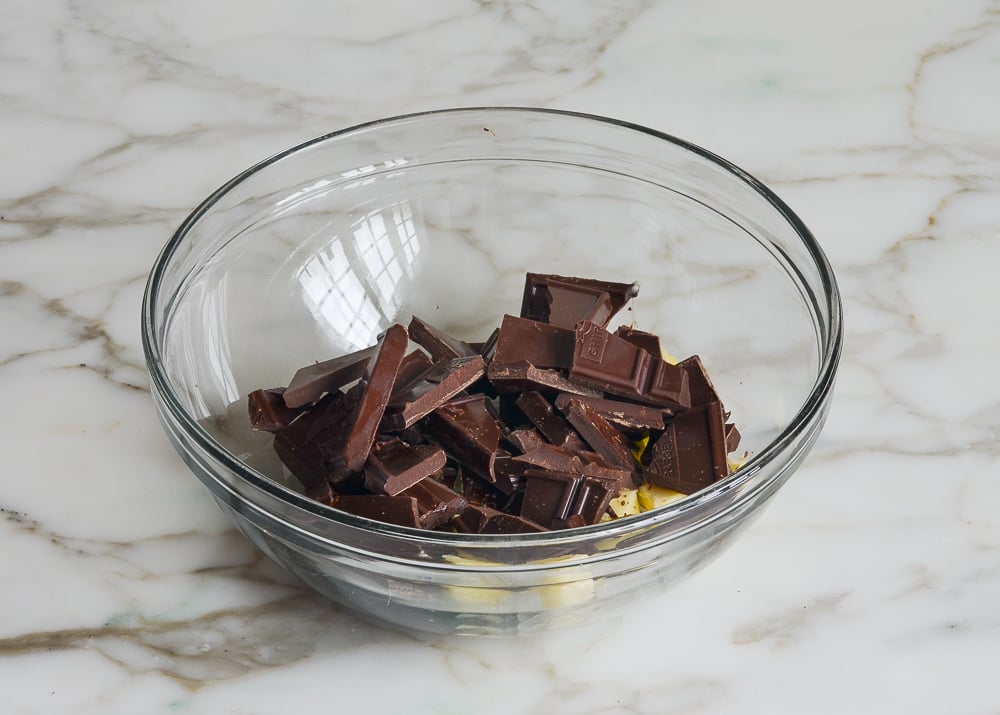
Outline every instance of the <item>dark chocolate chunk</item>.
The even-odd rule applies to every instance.
[[[505,315],[501,324],[492,360],[493,364],[509,365],[525,361],[538,368],[553,368],[568,369],[573,361],[575,336],[573,330],[562,328],[531,320]]]
[[[342,435],[350,429],[352,419],[365,386],[359,382],[345,394],[338,391],[327,394],[309,410],[287,427],[278,431],[274,440],[274,448],[282,462],[299,480],[307,490],[316,489],[325,484],[332,470],[330,453],[327,444],[341,444]]]
[[[387,440],[375,442],[364,466],[365,485],[370,491],[394,496],[441,469],[446,465],[446,454],[441,448],[430,445],[410,445],[397,438],[391,438]]]
[[[690,411],[677,417],[668,424],[664,432],[647,447],[648,461],[644,474],[650,483],[686,494],[694,493],[725,477],[728,473],[724,418],[721,404],[715,401],[705,407]]]
[[[521,362],[507,365],[493,362],[489,365],[487,375],[500,394],[507,393],[531,391],[550,392],[565,392],[600,397],[602,393],[600,389],[567,379],[560,370],[540,369],[526,362]]]
[[[583,474],[584,464],[581,458],[571,451],[565,448],[549,444],[545,444],[525,454],[513,457],[514,461],[542,469]]]
[[[420,527],[420,517],[416,499],[408,496],[362,495],[340,495],[333,497],[332,506],[346,512],[363,517],[392,524],[411,527]]]
[[[699,356],[694,355],[676,364],[688,374],[691,403],[691,409],[705,406],[714,402],[721,402]]]
[[[425,349],[434,363],[458,357],[466,357],[478,354],[470,345],[443,332],[414,315],[409,323],[408,330],[410,339]]]
[[[576,429],[587,443],[610,465],[627,469],[635,468],[635,463],[628,440],[614,427],[594,410],[580,401],[572,399],[568,401],[565,413],[569,421]]]
[[[609,282],[592,279],[545,274],[527,273],[521,307],[520,316],[534,320],[545,321],[549,318],[550,296],[547,289],[550,282],[555,282],[563,286],[569,285],[607,293],[610,301],[611,311],[608,320],[624,307],[626,303],[637,295],[639,288],[638,283],[629,284]]]
[[[571,524],[582,522],[586,524],[597,523],[606,510],[613,495],[608,485],[601,480],[573,473],[539,469],[528,469],[525,473],[526,483],[521,510],[521,516],[554,529],[569,528]]]
[[[376,350],[376,345],[361,350],[303,367],[296,372],[282,396],[286,405],[293,408],[299,407],[315,402],[325,393],[334,391],[362,377],[371,358]]]
[[[363,380],[365,386],[357,407],[353,413],[350,428],[341,433],[342,438],[334,441],[331,445],[324,445],[332,462],[332,472],[328,478],[336,490],[339,482],[361,471],[367,459],[384,412],[390,398],[393,385],[408,344],[408,338],[405,328],[397,324],[390,327],[379,337],[375,353],[366,369]]]
[[[605,291],[588,286],[551,280],[547,284],[548,312],[546,323],[573,330],[578,321],[587,320],[606,327],[614,312],[609,294]]]
[[[493,461],[499,446],[501,430],[484,397],[479,394],[469,397],[455,399],[439,407],[427,416],[428,427],[433,429],[435,438],[457,460],[488,482],[494,483]]]
[[[424,479],[405,490],[402,494],[417,499],[421,527],[431,529],[439,528],[449,523],[468,506],[468,500],[445,485],[432,479]]]
[[[600,388],[608,392],[645,403],[685,409],[691,406],[687,372],[656,357],[641,348],[593,323],[582,321],[576,328],[573,361],[569,374],[571,378]]]
[[[405,356],[400,366],[393,389],[392,395],[395,397],[400,394],[422,375],[433,367],[434,364],[421,349],[415,349]]]
[[[522,393],[516,400],[516,404],[543,436],[551,443],[558,446],[565,446],[570,449],[580,449],[585,448],[579,436],[561,415],[556,414],[551,403],[540,393],[536,391]]]
[[[274,388],[272,389],[259,389],[252,392],[248,395],[248,409],[251,428],[257,431],[264,431],[274,433],[287,426],[298,416],[302,413],[302,409],[293,409],[286,406],[282,396],[285,388]]]
[[[626,326],[619,326],[614,334],[645,350],[655,357],[662,357],[662,351],[659,337],[652,333],[642,331]]]
[[[516,449],[518,453],[523,454],[548,443],[538,430],[533,427],[514,430],[504,436],[506,441]]]
[[[664,415],[672,416],[673,410],[602,398],[567,394],[563,393],[556,397],[555,403],[557,408],[565,412],[571,399],[575,399],[582,403],[587,405],[606,420],[619,427],[631,430],[641,430],[645,429],[662,430],[665,424]]]
[[[545,532],[546,528],[526,518],[514,514],[510,514],[500,511],[486,508],[486,519],[479,524],[479,533],[496,535],[505,534],[530,533]]]
[[[484,374],[485,364],[481,356],[474,356],[455,358],[437,363],[400,392],[393,395],[385,414],[383,428],[387,430],[400,430],[411,425],[456,395]]]

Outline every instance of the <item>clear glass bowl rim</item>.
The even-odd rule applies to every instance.
[[[507,547],[569,545],[593,538],[613,538],[668,522],[688,510],[704,508],[728,491],[741,488],[770,463],[781,456],[818,417],[831,396],[842,349],[843,333],[842,301],[832,267],[815,237],[790,207],[762,182],[723,157],[685,140],[645,126],[600,115],[558,109],[512,106],[486,106],[449,108],[391,116],[337,130],[306,141],[275,154],[242,171],[210,194],[186,217],[159,253],[147,280],[141,308],[141,335],[143,351],[151,386],[179,427],[206,453],[255,488],[313,516],[415,543],[501,548]],[[683,500],[640,514],[580,528],[539,533],[508,535],[464,534],[413,529],[363,518],[326,506],[276,482],[248,466],[208,434],[184,408],[173,391],[161,359],[156,316],[162,279],[166,266],[191,229],[223,197],[252,176],[289,157],[321,143],[348,140],[352,135],[381,127],[477,113],[523,114],[594,122],[640,133],[672,144],[713,163],[754,190],[784,218],[797,234],[819,273],[829,318],[821,342],[821,360],[817,377],[805,401],[782,432],[763,449],[725,479]],[[774,470],[774,476],[741,494],[737,501],[720,510],[710,510],[703,518],[672,535],[677,537],[716,519],[748,500],[778,476],[781,470]],[[286,516],[274,514],[275,518],[322,541],[325,537],[300,525],[290,524]]]

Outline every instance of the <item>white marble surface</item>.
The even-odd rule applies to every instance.
[[[994,0],[688,2],[384,2],[297,0],[146,3],[8,0],[0,8],[0,367],[3,476],[0,485],[0,689],[5,713],[341,712],[396,713],[1000,713],[1000,458],[997,306],[1000,295],[1000,5]],[[772,185],[813,228],[836,268],[845,298],[847,339],[833,415],[815,453],[738,545],[678,589],[641,603],[620,623],[526,639],[478,640],[402,636],[368,626],[304,591],[237,536],[168,445],[153,415],[138,341],[139,302],[147,271],[169,233],[206,193],[259,158],[315,135],[380,116],[438,107],[488,104],[542,105],[611,115],[673,133],[719,152]]]

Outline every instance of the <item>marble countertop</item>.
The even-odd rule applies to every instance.
[[[808,3],[772,0],[757,3],[605,0],[590,3],[447,0],[433,3],[296,0],[148,3],[8,0],[0,8],[0,375],[3,478],[0,482],[0,681],[5,713],[347,712],[386,713],[995,713],[1000,705],[1000,385],[994,364],[1000,349],[995,308],[1000,301],[1000,4],[993,0]],[[191,208],[223,181],[263,157],[316,135],[378,117],[439,107],[496,104],[539,105],[610,115],[680,136],[722,154],[772,186],[810,225],[834,264],[845,299],[847,338],[832,416],[815,452],[738,544],[702,572],[668,593],[643,601],[620,621],[530,638],[487,640],[402,635],[372,627],[304,590],[237,535],[169,446],[154,416],[139,341],[139,303],[148,271],[160,247]]]

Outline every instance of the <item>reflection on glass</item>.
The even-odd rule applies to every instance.
[[[378,334],[394,320],[412,282],[415,262],[421,250],[410,203],[405,199],[394,204],[368,212],[331,239],[301,269],[298,276],[309,308],[317,319],[355,348],[369,346]]]

